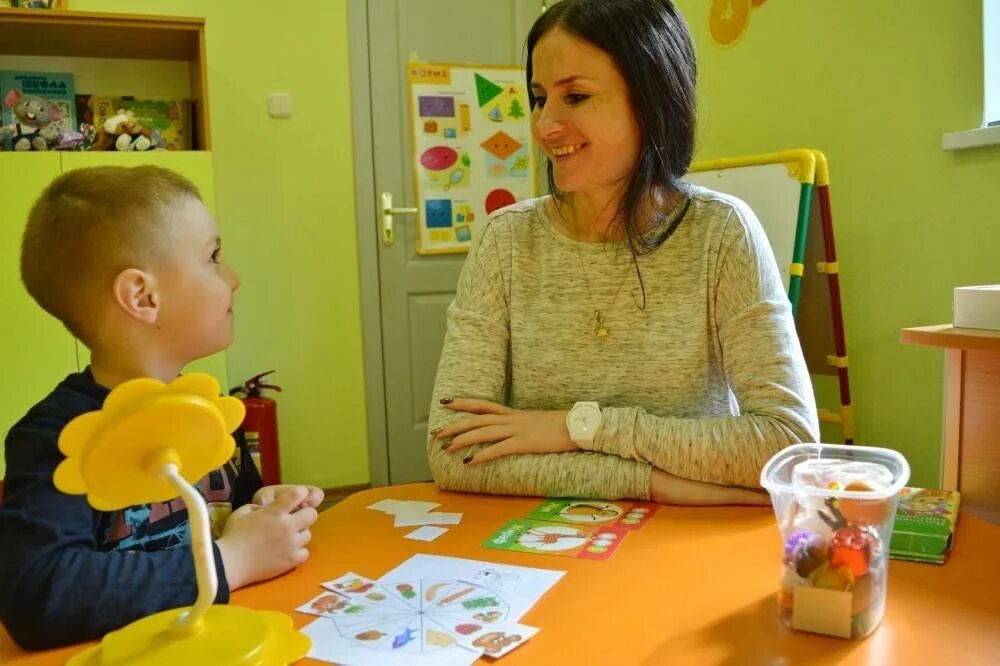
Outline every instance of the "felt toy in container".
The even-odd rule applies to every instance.
[[[855,639],[864,638],[875,630],[884,615],[887,595],[889,545],[898,495],[910,476],[909,464],[897,451],[875,447],[822,444],[799,444],[785,448],[770,459],[761,472],[761,485],[769,491],[784,544],[778,598],[780,620],[792,629]]]

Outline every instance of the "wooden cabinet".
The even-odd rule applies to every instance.
[[[950,325],[903,328],[901,342],[942,348],[946,351],[945,408],[942,460],[942,488],[957,489],[962,493],[961,510],[1000,524],[1000,331],[956,328]]]
[[[0,8],[0,69],[72,72],[76,79],[76,93],[155,96],[158,87],[171,99],[179,91],[191,100],[197,150],[210,150],[211,144],[205,50],[205,23],[203,18],[197,18],[104,13]]]

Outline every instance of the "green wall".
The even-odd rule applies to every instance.
[[[262,370],[278,369],[272,380],[286,389],[278,397],[284,479],[328,487],[367,483],[369,478],[362,361],[348,65],[347,13],[345,0],[305,0],[289,3],[224,0],[151,0],[141,3],[118,0],[73,0],[73,10],[150,13],[206,17],[211,122],[216,186],[216,208],[224,236],[224,252],[244,280],[237,297],[237,338],[228,356],[228,374],[234,384]],[[268,92],[291,92],[295,117],[287,120],[270,119],[265,109]]]
[[[950,322],[953,286],[1000,282],[1000,226],[996,189],[1000,181],[1000,146],[948,153],[940,149],[941,133],[976,128],[982,117],[982,39],[980,2],[911,2],[904,0],[770,0],[752,12],[750,28],[738,44],[725,50],[712,43],[708,32],[709,0],[677,0],[695,34],[700,68],[699,158],[744,155],[798,147],[822,148],[830,160],[832,204],[836,229],[858,443],[898,448],[911,461],[913,485],[937,484],[940,451],[943,385],[943,354],[940,350],[900,345],[901,327]]]

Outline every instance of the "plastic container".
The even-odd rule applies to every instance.
[[[770,494],[784,545],[779,592],[779,613],[783,624],[793,629],[859,640],[876,629],[885,612],[889,549],[898,495],[909,479],[910,469],[906,459],[898,452],[883,448],[821,444],[799,444],[781,450],[762,469],[761,484]]]

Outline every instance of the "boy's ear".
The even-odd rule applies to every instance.
[[[113,296],[116,304],[128,315],[144,323],[153,324],[157,321],[159,312],[159,295],[157,291],[155,279],[151,274],[136,268],[128,268],[118,274],[113,284]]]

